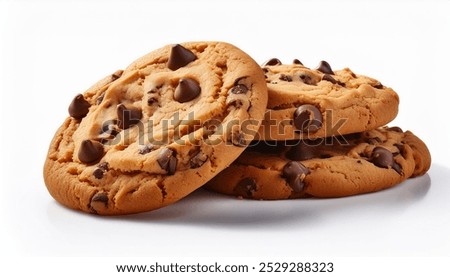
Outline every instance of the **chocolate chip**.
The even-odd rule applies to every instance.
[[[328,62],[324,61],[321,61],[317,69],[319,71],[323,73],[328,74],[334,75],[334,73],[331,68],[331,67]]]
[[[96,168],[93,172],[94,177],[98,179],[102,179],[104,175],[104,171],[102,169],[98,168]]]
[[[177,162],[176,153],[175,151],[168,148],[163,148],[160,152],[157,161],[161,168],[165,170],[166,171],[168,175],[172,175],[176,172]]]
[[[147,100],[147,104],[150,106],[154,104],[158,103],[158,99],[155,97],[149,97]]]
[[[403,133],[403,131],[400,127],[396,126],[391,127],[387,128],[388,131],[392,131],[400,133]]]
[[[388,168],[394,164],[393,155],[390,151],[385,148],[381,147],[375,147],[372,152],[372,155],[370,161],[375,165],[379,167],[386,168]]]
[[[76,119],[81,119],[86,116],[89,111],[90,104],[85,100],[82,94],[78,94],[78,95],[74,97],[74,98],[69,106],[68,111],[70,116]]]
[[[247,142],[246,142],[244,134],[240,132],[236,132],[231,134],[231,141],[234,146],[242,147],[246,147],[247,146]]]
[[[262,66],[269,66],[282,65],[282,63],[279,59],[275,58],[271,58],[273,59],[270,59],[264,63],[263,64]]]
[[[322,76],[322,80],[324,80],[330,82],[334,84],[337,84],[341,86],[345,87],[345,83],[343,83],[335,79],[330,75],[329,74],[325,74]]]
[[[295,191],[293,192],[302,192],[304,188],[304,178],[310,173],[309,169],[305,167],[302,163],[294,161],[290,161],[285,165],[283,169],[282,176],[287,179],[287,182],[290,187]]]
[[[90,163],[94,162],[98,160],[103,156],[104,152],[104,148],[102,144],[96,141],[90,140],[83,140],[81,144],[78,153],[78,157],[81,162],[86,163]]]
[[[200,167],[208,160],[208,156],[205,154],[200,150],[198,150],[192,157],[190,160],[190,168],[196,168]]]
[[[167,64],[168,68],[172,70],[176,70],[180,68],[185,66],[191,62],[197,59],[197,58],[193,52],[178,44],[177,44],[172,47],[169,59]]]
[[[226,103],[228,106],[232,106],[236,108],[240,108],[244,103],[242,99],[239,99],[235,98],[237,99],[232,99],[228,101],[228,98]]]
[[[136,108],[132,108],[128,109],[124,104],[120,104],[118,105],[117,106],[118,126],[121,129],[126,129],[138,123],[142,117],[142,112],[141,110]]]
[[[102,93],[96,100],[96,104],[99,105],[100,105],[104,98],[104,94],[106,93]]]
[[[380,83],[378,83],[376,84],[371,86],[378,89],[382,89],[383,87],[384,86]]]
[[[248,197],[248,198],[252,197],[253,193],[256,192],[257,188],[255,179],[247,177],[247,178],[242,179],[235,187],[233,190],[233,192],[237,195],[244,197]]]
[[[399,151],[399,153],[403,155],[404,150],[405,148],[403,144],[395,143],[394,145]]]
[[[303,65],[303,64],[300,60],[296,59],[294,59],[293,62],[293,64]]]
[[[91,200],[91,202],[100,202],[105,204],[106,206],[108,202],[108,196],[106,192],[99,192],[93,196]]]
[[[291,160],[298,161],[302,161],[311,159],[317,157],[316,152],[314,147],[312,146],[307,145],[304,141],[298,141],[300,142],[296,145],[292,146],[286,153],[286,157]]]
[[[312,77],[305,73],[301,73],[299,76],[302,81],[306,84],[311,85],[315,85],[315,83]]]
[[[112,81],[114,81],[120,78],[122,75],[124,71],[122,70],[118,70],[112,74],[111,77]]]
[[[337,82],[332,76],[328,74],[324,74],[322,78],[322,80],[324,80],[330,82],[334,84],[338,83]]]
[[[117,120],[108,120],[102,125],[101,130],[101,134],[106,134],[112,136],[112,137],[117,135],[119,132],[117,125]]]
[[[98,167],[94,170],[93,174],[97,179],[101,179],[103,178],[105,173],[109,170],[109,164],[107,162],[103,162],[98,165]]]
[[[303,132],[316,132],[321,128],[322,124],[322,115],[318,108],[312,105],[306,104],[300,106],[295,110],[293,118],[293,122],[295,127],[299,130]]]
[[[139,149],[138,153],[142,155],[150,153],[150,152],[156,148],[153,144],[149,143],[150,144],[147,144],[143,146]]]
[[[249,90],[247,86],[241,82],[245,80],[248,76],[243,76],[245,77],[240,77],[235,80],[234,83],[234,84],[231,90],[231,93],[236,94],[245,94]]]
[[[281,74],[279,78],[281,80],[289,82],[292,82],[292,77],[288,75],[282,74]]]
[[[201,90],[200,86],[199,86],[198,82],[193,79],[189,78],[182,78],[179,82],[179,83],[174,93],[174,100],[178,101],[178,102],[182,103],[190,101],[194,99],[200,94]]]
[[[392,165],[392,167],[397,173],[401,175],[403,174],[402,172],[402,168],[400,164],[394,161]]]

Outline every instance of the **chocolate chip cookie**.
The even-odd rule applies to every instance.
[[[410,131],[403,132],[398,126],[392,128],[381,128],[354,134],[310,140],[267,142],[261,141],[248,147],[242,155],[228,168],[220,173],[205,186],[209,189],[218,192],[253,199],[279,199],[317,197],[321,198],[332,197],[339,197],[374,192],[391,187],[411,177],[422,175],[429,169],[431,161],[430,154],[425,144]]]
[[[306,68],[297,58],[292,64],[283,65],[278,59],[271,59],[263,65],[269,93],[268,109],[257,138],[263,140],[276,140],[309,139],[347,134],[369,130],[385,125],[395,118],[398,112],[399,97],[392,89],[385,86],[373,78],[353,73],[350,69],[346,68],[342,70],[333,70],[327,62],[322,61],[317,69]]]
[[[44,168],[44,179],[50,194],[58,201],[68,207],[86,212],[104,215],[128,214],[153,210],[170,204],[182,198],[205,183],[237,158],[256,134],[264,115],[267,102],[267,89],[262,69],[252,58],[236,47],[223,42],[192,42],[163,47],[148,54],[134,62],[124,70],[119,70],[99,82],[83,94],[76,95],[68,107],[69,116],[57,131],[50,145]]]

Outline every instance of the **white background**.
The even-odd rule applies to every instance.
[[[450,256],[450,150],[449,108],[450,50],[450,5],[449,1],[152,1],[0,1],[0,89],[1,117],[0,254],[11,257],[36,256],[121,256],[186,257],[251,256],[256,257],[281,256],[294,257],[395,256],[420,257]],[[102,77],[128,65],[133,60],[156,48],[168,44],[197,40],[221,40],[235,44],[248,53],[259,63],[275,56],[288,64],[296,57],[309,67],[316,67],[320,60],[327,60],[335,70],[348,66],[357,73],[372,76],[396,90],[401,99],[399,115],[392,124],[411,130],[428,144],[433,158],[432,169],[423,177],[408,181],[393,189],[374,194],[332,200],[258,201],[242,201],[202,191],[197,192],[176,204],[154,212],[122,217],[99,217],[69,210],[56,203],[47,192],[42,177],[42,169],[49,143],[55,131],[67,115],[67,107],[74,95],[82,92]]]

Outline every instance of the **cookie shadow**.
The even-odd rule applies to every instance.
[[[427,195],[431,185],[431,179],[429,173],[423,176],[410,179],[392,188],[379,192],[348,197],[329,199],[297,199],[277,201],[264,201],[240,199],[200,189],[175,204],[155,211],[133,215],[111,217],[115,220],[128,221],[144,224],[157,224],[212,227],[244,228],[248,226],[260,226],[267,230],[293,225],[297,226],[303,223],[308,226],[325,221],[330,217],[338,216],[340,214],[351,216],[353,214],[369,216],[374,213],[386,210],[387,213],[394,208],[399,209],[405,209],[419,201]],[[435,170],[446,170],[448,176],[450,170],[440,166],[434,166]]]

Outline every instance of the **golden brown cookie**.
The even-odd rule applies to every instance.
[[[410,131],[404,132],[398,127],[391,128],[381,128],[369,131],[338,137],[330,137],[323,139],[274,142],[270,145],[266,142],[262,141],[248,147],[244,152],[232,165],[212,179],[205,187],[216,192],[248,198],[273,200],[279,199],[315,197],[323,198],[347,196],[378,191],[391,187],[411,177],[422,175],[429,169],[431,161],[430,154],[425,144]]]
[[[118,71],[102,80],[84,93],[76,96],[69,107],[69,116],[57,131],[50,145],[44,168],[44,179],[50,194],[59,202],[71,208],[91,213],[106,215],[127,214],[153,210],[170,204],[182,198],[205,183],[237,158],[256,134],[264,114],[267,102],[267,89],[261,68],[246,54],[234,46],[221,42],[192,42],[179,45],[169,45],[154,51],[134,62],[124,71]]]
[[[392,89],[385,86],[373,78],[356,74],[347,68],[333,71],[327,62],[322,61],[317,69],[311,69],[304,66],[296,59],[293,64],[284,65],[277,59],[271,59],[263,65],[269,93],[268,108],[263,122],[258,134],[258,140],[276,140],[311,139],[360,132],[384,126],[396,117],[398,111],[399,97]]]

